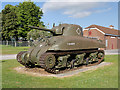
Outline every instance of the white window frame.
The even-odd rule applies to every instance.
[[[107,38],[105,42],[107,48],[108,45],[108,41]]]
[[[112,36],[111,36],[111,38],[116,38]]]

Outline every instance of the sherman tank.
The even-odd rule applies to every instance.
[[[105,48],[105,47],[104,43],[96,39],[93,39],[85,37],[83,35],[82,27],[78,25],[72,24],[59,24],[59,26],[55,26],[51,29],[42,28],[31,26],[29,26],[30,28],[44,31],[48,31],[52,33],[53,35],[52,37],[40,39],[36,42],[34,44],[28,51],[23,51],[17,54],[17,61],[21,64],[28,68],[33,68],[37,66],[44,69],[49,72],[54,74],[61,73],[68,70],[73,70],[77,68],[81,67],[84,65],[86,66],[99,64],[99,63],[103,61],[104,57],[104,50],[100,50],[100,48]]]

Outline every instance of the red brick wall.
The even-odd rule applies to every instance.
[[[108,40],[107,44],[108,42],[106,49],[118,49],[119,48],[120,50],[120,39],[117,38],[119,37],[111,38],[111,36],[104,36],[104,34],[99,31],[95,29],[91,29],[88,31],[89,30],[84,30],[83,32],[83,36],[90,37],[94,37],[99,38],[97,39],[104,41],[102,42],[106,42],[106,40]]]
[[[118,42],[118,37],[111,38],[111,36],[105,36],[106,40],[108,40],[108,47],[107,45],[106,49],[118,49],[118,44],[117,46]]]
[[[95,37],[99,39],[104,41],[104,34],[103,34],[97,30],[95,29],[90,29],[92,30],[87,31],[89,30],[84,30],[83,33],[84,36],[91,37]]]
[[[120,39],[119,37],[117,41],[118,42],[117,45],[119,50],[120,48]]]

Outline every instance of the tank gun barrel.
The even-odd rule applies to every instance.
[[[55,34],[53,30],[51,29],[42,28],[33,26],[28,26],[29,28],[36,29],[43,31],[48,31],[54,34]]]

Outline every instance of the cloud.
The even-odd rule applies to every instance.
[[[96,10],[89,10],[83,11],[79,11],[76,9],[72,11],[68,11],[70,10],[64,12],[63,14],[65,14],[69,16],[69,17],[78,18],[82,18],[90,15],[94,13],[99,13],[106,12],[112,9],[113,8],[106,8],[108,9]]]
[[[119,2],[119,0],[44,0],[47,2]],[[31,0],[34,1],[35,1],[35,0]],[[40,0],[37,0],[38,1]]]
[[[82,18],[90,15],[94,13],[100,13],[105,12],[109,10],[111,10],[111,8],[101,9],[99,8],[102,7],[106,6],[106,3],[105,2],[101,3],[97,2],[77,2],[79,0],[73,0],[76,1],[76,2],[72,2],[72,0],[68,0],[67,2],[53,2],[53,0],[49,0],[49,2],[44,3],[43,7],[42,8],[45,14],[47,11],[62,11],[61,15],[62,14],[70,16],[68,17],[78,18]],[[100,0],[95,0],[98,1]],[[109,0],[104,0],[107,1]]]
[[[101,10],[97,10],[96,13],[99,13],[106,12],[112,9],[111,7],[106,9]]]
[[[91,12],[79,12],[75,14],[73,14],[70,16],[69,17],[77,18],[81,18],[91,15]]]
[[[32,0],[30,1],[37,2],[119,2],[119,0]],[[27,1],[29,0],[1,0],[1,2],[22,2]]]
[[[80,10],[87,9],[98,6],[98,3],[94,2],[93,3],[89,2],[90,3],[86,2],[52,2],[53,1],[51,0],[51,2],[47,2],[43,5],[43,10],[46,11],[51,10],[51,11],[63,9],[65,10],[68,9],[74,10],[75,9]],[[69,0],[69,1],[70,1],[71,0]]]

